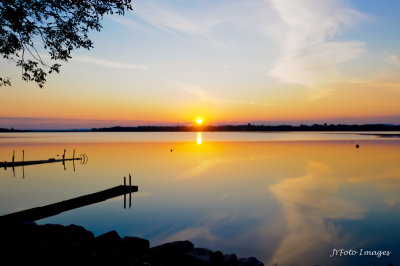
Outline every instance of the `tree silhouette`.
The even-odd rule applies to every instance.
[[[131,0],[94,0],[88,1],[80,0],[0,0],[0,54],[5,59],[14,62],[21,70],[23,80],[36,82],[41,88],[45,84],[47,74],[54,72],[59,73],[60,65],[57,61],[69,61],[71,51],[80,48],[93,49],[93,42],[88,38],[88,33],[93,30],[99,31],[102,27],[100,23],[104,15],[113,14],[124,15],[125,11],[132,10]],[[10,77],[0,77],[0,85],[11,85]],[[49,66],[44,59],[54,60]]]

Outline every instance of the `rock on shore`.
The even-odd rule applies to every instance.
[[[8,261],[10,265],[158,265],[163,266],[174,265],[188,265],[201,266],[205,265],[242,266],[260,266],[264,264],[253,257],[240,259],[234,254],[225,255],[218,251],[212,251],[206,248],[197,248],[189,241],[176,241],[150,248],[150,242],[143,238],[127,236],[122,238],[116,231],[111,231],[96,237],[93,233],[80,226],[74,225],[65,226],[54,224],[38,225],[34,223],[27,223],[23,224],[0,225],[0,252],[2,261]]]

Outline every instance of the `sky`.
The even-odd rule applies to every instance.
[[[61,73],[50,75],[44,89],[21,80],[21,69],[4,59],[0,59],[0,74],[11,77],[12,86],[0,87],[0,127],[27,129],[60,129],[100,127],[104,126],[169,125],[191,124],[200,116],[206,124],[234,124],[247,123],[270,124],[331,123],[387,123],[400,124],[400,34],[399,1],[391,0],[206,0],[137,0],[132,2],[133,11],[121,16],[107,16],[102,20],[103,30],[89,34],[94,43],[94,49],[73,51],[71,61],[62,64]]]

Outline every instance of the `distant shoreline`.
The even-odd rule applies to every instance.
[[[0,133],[13,132],[292,132],[296,131],[301,132],[337,132],[372,131],[400,131],[400,125],[382,124],[347,125],[343,124],[325,124],[301,125],[297,126],[289,125],[279,125],[275,126],[269,125],[260,125],[246,124],[244,125],[232,125],[210,126],[146,126],[124,127],[119,126],[99,128],[83,129],[44,130],[35,130],[29,129],[25,130],[0,128]],[[393,134],[392,135],[397,136],[397,134]]]

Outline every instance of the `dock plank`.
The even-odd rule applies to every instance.
[[[9,162],[0,162],[0,168],[14,167],[32,165],[42,164],[51,163],[67,161],[70,161],[81,160],[81,158],[70,158],[68,159],[51,159],[45,160],[27,161]]]
[[[0,216],[0,223],[13,223],[29,221],[34,221],[42,219],[56,215],[60,213],[85,206],[100,202],[112,198],[126,194],[138,191],[138,186],[127,186],[121,185],[112,188],[91,194],[86,195],[71,199],[48,205],[34,208],[9,214]]]

